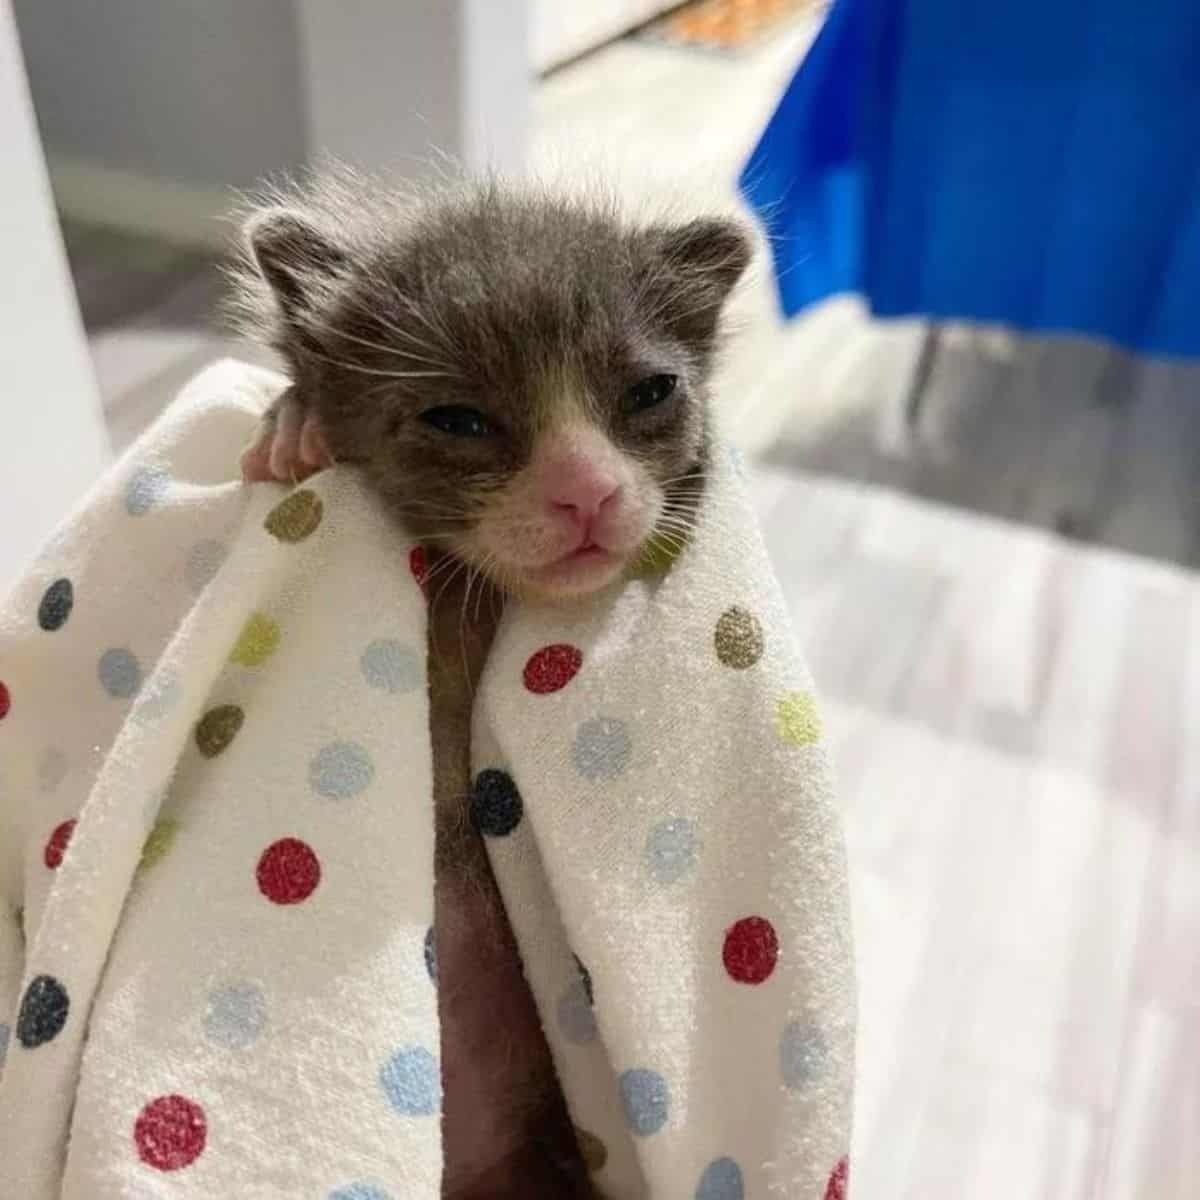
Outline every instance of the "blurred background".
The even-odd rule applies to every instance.
[[[3,380],[1,584],[197,370],[218,357],[267,358],[235,340],[216,315],[235,191],[330,155],[397,178],[417,178],[440,161],[609,181],[634,212],[663,205],[756,212],[770,238],[737,301],[719,397],[821,691],[844,804],[861,972],[860,1080],[852,1195],[883,1200],[1196,1200],[1200,1188],[1200,554],[1200,276],[1177,265],[1200,262],[1200,21],[1168,0],[1155,15],[1124,9],[1159,40],[1130,40],[1109,4],[1100,37],[1084,3],[960,6],[960,36],[930,30],[942,3],[788,0],[356,0],[0,1],[0,252],[0,376]],[[1042,165],[1066,195],[1121,195],[1118,216],[1094,222],[1098,199],[1061,205],[1044,221],[1016,193],[1037,172],[986,152],[1003,135],[1029,147],[1058,102],[1112,130],[1133,110],[1131,134],[1093,181],[1062,136]],[[1037,260],[1042,298],[1070,271],[1079,297],[1111,296],[1112,304],[1026,308],[987,289]],[[1128,297],[1161,318],[1123,324],[1106,315]],[[1079,54],[1026,56],[1056,32],[1079,43]],[[1190,133],[1185,151],[1156,139],[1164,112]],[[1065,266],[1053,255],[1081,229],[1092,239]],[[966,210],[971,237],[937,244]],[[958,208],[921,207],[920,196],[959,196]],[[931,114],[971,113],[933,135]],[[1168,280],[1171,303],[1142,295]]]

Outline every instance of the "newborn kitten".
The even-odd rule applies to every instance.
[[[601,589],[630,569],[648,545],[677,546],[686,535],[703,485],[710,435],[708,387],[722,306],[749,261],[749,242],[736,223],[712,218],[674,226],[626,227],[604,206],[480,183],[412,200],[362,195],[352,179],[281,197],[252,215],[246,227],[246,260],[238,275],[237,307],[287,364],[292,384],[242,459],[247,479],[298,479],[332,461],[355,462],[398,521],[436,554],[430,577],[429,674],[437,831],[435,902],[444,1095],[444,1197],[565,1198],[592,1194],[482,839],[468,823],[470,703],[505,594],[563,598]]]

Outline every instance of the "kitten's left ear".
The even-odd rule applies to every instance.
[[[733,220],[717,218],[702,218],[680,226],[663,228],[651,232],[657,243],[658,254],[674,267],[698,278],[720,292],[721,300],[725,299],[746,269],[752,254],[750,240],[743,228]]]
[[[658,304],[659,310],[678,335],[706,350],[713,339],[722,306],[751,261],[752,251],[750,237],[739,223],[731,219],[702,218],[677,226],[652,227],[644,234],[651,258],[647,265],[646,286]]]

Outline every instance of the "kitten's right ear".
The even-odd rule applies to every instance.
[[[243,226],[243,236],[257,270],[270,287],[285,317],[292,321],[312,306],[317,294],[349,265],[349,254],[302,212],[293,208],[280,206],[263,209],[253,214]]]

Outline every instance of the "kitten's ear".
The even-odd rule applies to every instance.
[[[749,236],[737,221],[719,218],[702,218],[677,226],[652,227],[644,234],[650,255],[646,273],[646,287],[660,314],[678,336],[705,353],[711,347],[722,307],[751,260],[752,248]]]
[[[718,292],[722,302],[743,274],[751,259],[751,244],[746,232],[735,220],[717,218],[701,218],[680,226],[666,227],[651,231],[659,255],[672,266],[702,280]]]
[[[317,297],[349,264],[349,254],[302,212],[294,208],[278,206],[260,210],[249,218],[243,228],[243,236],[255,266],[274,294],[286,319],[293,320],[312,306]]]

